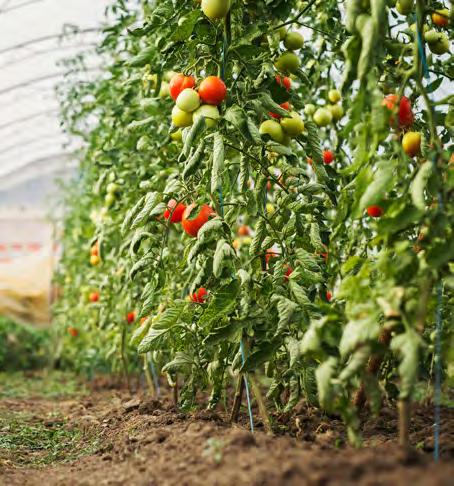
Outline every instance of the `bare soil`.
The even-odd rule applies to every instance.
[[[432,460],[433,438],[433,409],[429,407],[414,407],[411,426],[411,442],[416,447],[410,457],[404,457],[396,444],[396,415],[394,410],[385,407],[379,417],[366,420],[364,426],[364,448],[356,451],[346,443],[344,428],[338,419],[320,415],[302,402],[293,416],[274,417],[276,425],[283,431],[281,435],[268,436],[257,416],[255,434],[247,430],[248,418],[243,410],[240,424],[230,425],[224,412],[203,411],[184,413],[176,409],[169,398],[153,399],[103,385],[90,388],[88,393],[57,399],[40,396],[23,398],[7,397],[0,400],[0,484],[5,486],[34,485],[70,485],[228,486],[271,485],[275,486],[312,485],[452,485],[454,474],[454,410],[442,409],[441,462],[437,464]],[[17,417],[21,417],[20,428],[13,434],[13,422],[18,424]],[[29,432],[34,430],[42,431],[32,436]]]

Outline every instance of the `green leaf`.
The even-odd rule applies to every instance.
[[[433,165],[431,161],[427,161],[421,165],[415,177],[410,186],[410,191],[413,203],[417,208],[423,211],[425,209],[426,203],[425,205],[424,193],[427,183],[432,173]]]
[[[218,344],[222,342],[232,341],[237,340],[241,331],[246,325],[246,323],[237,320],[231,319],[226,325],[220,326],[212,329],[204,340],[204,344],[212,346]]]
[[[365,191],[361,197],[359,204],[359,209],[362,213],[368,206],[380,203],[385,197],[387,192],[392,189],[395,182],[393,171],[396,162],[384,161],[377,163],[377,169],[374,175],[373,180],[370,184],[368,184]]]
[[[222,186],[222,173],[224,169],[224,146],[223,139],[222,135],[217,131],[214,136],[213,149],[213,161],[211,175],[211,192],[214,193]]]
[[[196,171],[202,159],[203,151],[204,153],[205,143],[202,139],[194,153],[187,161],[184,167],[182,174],[183,179],[186,179]]]
[[[146,269],[147,269],[154,264],[156,260],[154,256],[145,255],[144,257],[143,257],[134,264],[131,269],[129,275],[130,279],[133,280],[136,274]]]
[[[182,301],[176,301],[172,307],[164,311],[161,315],[156,317],[147,334],[141,342],[138,348],[139,355],[151,351],[157,347],[163,338],[172,328],[178,324],[179,319],[186,307],[186,303]]]
[[[135,229],[146,221],[150,215],[151,211],[154,207],[159,202],[160,196],[157,192],[149,192],[145,197],[144,205],[141,211],[137,215],[134,219],[131,225],[131,230]]]
[[[260,102],[264,107],[267,111],[270,111],[283,117],[289,117],[291,113],[287,110],[283,108],[278,104],[274,102],[270,95],[266,93],[263,93],[260,98]]]
[[[398,369],[401,382],[400,383],[400,388],[399,397],[403,400],[410,397],[417,379],[419,363],[419,351],[422,343],[420,337],[415,330],[407,330],[407,331],[393,338],[390,346],[392,350],[401,356],[401,362]]]
[[[142,196],[132,208],[126,213],[121,229],[121,233],[124,235],[126,231],[130,229],[131,222],[136,216],[139,212],[145,200],[145,196]]]
[[[235,258],[236,256],[235,252],[231,246],[223,239],[218,241],[213,260],[213,275],[218,278],[221,276],[222,271],[226,257],[230,257]]]
[[[316,377],[318,391],[319,401],[320,405],[325,409],[329,411],[333,408],[334,402],[334,390],[332,384],[332,380],[335,375],[337,364],[337,360],[333,357],[329,357],[327,360],[320,364],[315,373]]]
[[[195,121],[189,130],[184,132],[185,133],[183,151],[184,157],[188,157],[191,148],[194,144],[196,140],[204,131],[206,127],[205,117],[201,116],[197,117]]]
[[[228,284],[222,287],[215,293],[207,308],[201,317],[199,324],[202,326],[207,325],[220,320],[231,313],[235,309],[237,302],[237,297],[240,288],[237,280],[234,280]]]
[[[269,361],[280,346],[280,341],[276,339],[272,340],[274,341],[262,342],[260,344],[260,348],[251,353],[246,359],[240,370],[242,373],[246,372],[250,372],[255,370],[265,363]]]
[[[193,357],[189,354],[182,351],[178,351],[175,355],[174,359],[166,364],[162,369],[162,373],[175,373],[182,372],[191,368],[194,363]]]
[[[171,36],[171,41],[179,42],[187,40],[192,34],[195,26],[202,12],[198,9],[194,9],[181,18],[183,19]]]

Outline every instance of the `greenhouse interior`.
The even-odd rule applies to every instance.
[[[454,455],[454,3],[449,0],[0,0],[0,485],[39,485],[218,486],[453,485]]]

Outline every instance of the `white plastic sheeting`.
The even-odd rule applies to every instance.
[[[54,89],[61,80],[67,68],[59,64],[60,60],[91,48],[100,38],[99,30],[104,19],[104,11],[110,0],[0,0],[0,205],[25,206],[35,205],[37,200],[44,202],[35,193],[50,191],[49,184],[32,182],[45,179],[52,180],[53,176],[66,174],[76,162],[70,157],[76,146],[74,140],[68,140],[59,126],[58,103]]]

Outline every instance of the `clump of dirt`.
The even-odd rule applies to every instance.
[[[246,427],[247,415],[242,412],[240,424],[231,426],[223,410],[185,413],[176,409],[167,397],[132,396],[122,389],[102,389],[98,387],[87,395],[65,398],[57,402],[46,399],[32,399],[0,400],[0,418],[5,416],[5,411],[32,414],[34,422],[47,427],[59,427],[68,432],[77,431],[76,448],[80,454],[73,458],[74,448],[67,447],[67,457],[59,453],[52,465],[23,460],[18,464],[12,454],[6,463],[0,463],[0,483],[10,486],[23,485],[112,485],[203,486],[260,485],[268,486],[295,485],[451,485],[454,472],[453,455],[454,411],[442,410],[443,421],[441,450],[445,459],[437,465],[431,458],[432,416],[430,408],[418,407],[414,410],[411,428],[411,441],[418,448],[410,458],[402,456],[396,443],[396,413],[390,409],[384,409],[379,417],[364,422],[364,448],[356,451],[346,443],[343,427],[339,419],[320,415],[316,410],[302,404],[294,415],[275,420],[288,433],[273,436],[267,435],[256,418],[257,429],[253,435]],[[5,422],[3,418],[0,433],[1,437]]]

